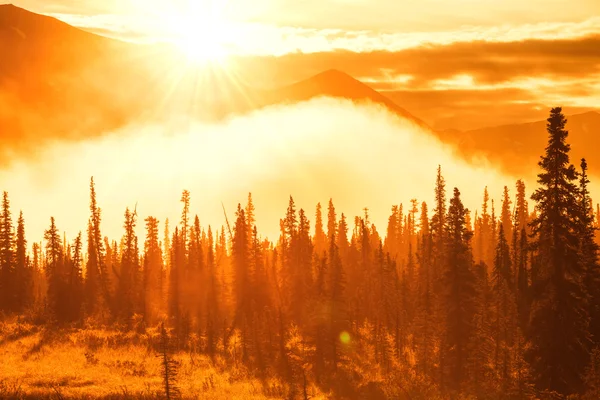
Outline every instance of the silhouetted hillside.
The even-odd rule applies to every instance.
[[[547,141],[546,120],[528,123],[499,126],[463,132],[444,132],[440,134],[443,140],[455,145],[462,155],[469,157],[476,155],[482,155],[488,158],[492,163],[499,164],[508,172],[518,175],[530,174],[531,166],[538,162],[540,153]],[[580,158],[585,156],[592,172],[600,173],[600,153],[591,150],[600,147],[600,138],[598,134],[600,130],[600,113],[596,112],[585,113],[567,116],[570,143],[572,144],[572,161],[577,165]]]
[[[355,79],[346,73],[336,70],[329,70],[303,81],[294,84],[268,93],[268,97],[271,103],[291,103],[308,100],[317,97],[324,96],[349,99],[358,103],[365,102],[370,102],[382,105],[398,115],[407,119],[426,129],[430,129],[427,124],[404,109],[399,106],[391,100],[367,85]]]
[[[0,6],[0,52],[2,59],[0,63],[0,130],[5,140],[5,151],[27,150],[29,143],[33,140],[40,145],[44,139],[89,137],[125,124],[131,117],[139,114],[148,103],[148,97],[139,94],[147,85],[151,70],[143,63],[138,62],[152,49],[98,36],[73,27],[54,18],[33,13],[11,5]]]

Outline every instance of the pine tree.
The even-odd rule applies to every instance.
[[[312,256],[313,248],[310,237],[310,224],[303,209],[299,210],[299,220],[294,252],[295,256],[294,266],[295,270],[292,277],[292,317],[298,322],[303,322],[308,308],[307,304],[310,291],[312,285]]]
[[[500,378],[501,386],[501,392],[506,394],[510,379],[510,348],[512,344],[512,335],[514,331],[513,325],[514,319],[514,309],[512,293],[512,270],[509,245],[504,233],[504,224],[501,223],[493,268],[493,284],[495,315],[494,340],[495,342],[495,369]]]
[[[170,252],[169,288],[168,291],[168,304],[169,316],[172,320],[177,333],[179,334],[183,314],[181,304],[181,281],[183,266],[183,240],[178,227],[176,227],[172,238]]]
[[[386,236],[384,246],[384,251],[388,253],[394,258],[398,255],[397,243],[396,239],[398,235],[398,206],[394,205],[392,207],[391,214],[388,219],[388,223],[386,232]]]
[[[189,220],[190,198],[190,191],[184,190],[180,201],[183,203],[183,208],[181,218],[181,228],[180,232],[181,236],[181,243],[184,249],[187,249],[188,244],[189,232],[188,230],[189,226]]]
[[[86,300],[87,314],[92,315],[98,313],[102,313],[106,307],[111,307],[112,303],[110,292],[110,283],[105,261],[105,247],[102,239],[100,227],[101,217],[101,211],[97,204],[94,180],[92,176],[90,183],[90,211],[91,215],[88,225],[88,249],[87,253],[88,257],[86,268],[86,280],[85,284],[87,297]]]
[[[16,305],[14,276],[15,272],[15,242],[12,219],[10,209],[10,203],[7,192],[3,192],[2,209],[0,215],[0,310],[6,311],[10,311],[14,310]]]
[[[159,234],[159,221],[153,217],[149,217],[145,219],[146,225],[146,239],[144,247],[144,280],[143,285],[144,289],[143,293],[144,301],[144,315],[146,324],[150,324],[154,323],[162,308],[162,292],[163,280],[162,274],[163,266],[162,255],[158,236]]]
[[[63,298],[64,294],[62,290],[64,286],[63,253],[63,247],[60,236],[53,217],[52,216],[50,228],[45,231],[44,238],[46,241],[46,255],[47,259],[46,266],[46,274],[48,282],[48,303],[51,316],[60,321],[66,320]]]
[[[256,224],[255,215],[255,207],[253,203],[252,195],[250,192],[248,195],[248,200],[247,205],[245,209],[246,223],[247,227],[252,231],[254,228]]]
[[[15,310],[17,313],[21,313],[32,304],[33,300],[32,272],[29,266],[26,253],[27,249],[27,244],[25,236],[25,225],[22,211],[20,213],[17,225],[17,229],[15,259],[14,281],[15,297]]]
[[[481,216],[480,219],[476,223],[478,227],[477,232],[477,236],[475,239],[475,261],[483,261],[489,267],[492,263],[493,257],[489,254],[487,245],[490,240],[491,223],[490,216],[488,212],[489,196],[487,187],[485,187],[484,191]]]
[[[588,311],[590,319],[590,332],[595,345],[600,345],[600,266],[598,258],[599,252],[599,246],[595,239],[595,232],[593,208],[588,189],[589,180],[587,172],[587,163],[585,159],[581,159],[581,172],[579,182],[579,202],[580,206],[579,227],[580,253],[582,260],[584,271],[584,280],[586,287],[587,294],[589,295],[588,302]]]
[[[207,300],[206,304],[207,308],[206,313],[206,321],[207,353],[210,357],[214,357],[216,348],[216,342],[218,335],[218,325],[221,318],[219,299],[219,282],[217,274],[214,250],[213,236],[211,228],[209,225],[208,230],[207,263]]]
[[[525,191],[525,185],[522,180],[518,180],[516,184],[517,193],[516,197],[515,210],[515,232],[520,231],[528,226],[528,220],[529,214]]]
[[[517,254],[516,260],[517,264],[517,285],[516,296],[518,315],[519,326],[522,332],[527,332],[529,321],[531,301],[531,282],[529,263],[529,254],[530,250],[528,240],[528,236],[525,228],[522,228],[519,237],[518,247],[515,251]]]
[[[336,213],[332,198],[329,201],[328,208],[328,212],[327,235],[327,242],[330,246],[332,238],[336,236],[336,230],[337,224]]]
[[[331,238],[327,270],[329,272],[327,289],[330,305],[328,327],[328,340],[330,347],[330,359],[333,370],[336,371],[340,360],[340,351],[338,343],[340,335],[347,327],[347,322],[345,312],[344,292],[345,288],[345,276],[334,234]]]
[[[560,108],[553,108],[548,119],[549,142],[539,164],[542,170],[538,177],[539,187],[531,197],[536,203],[537,216],[531,223],[538,269],[535,274],[533,298],[529,331],[529,339],[532,345],[529,354],[538,387],[556,391],[563,394],[570,394],[580,389],[582,385],[581,378],[588,359],[590,340],[588,329],[589,320],[585,288],[582,281],[585,271],[585,266],[579,251],[578,212],[581,208],[578,199],[579,190],[575,184],[577,173],[569,158],[570,145],[566,141],[569,132],[565,129],[566,120]]]
[[[441,166],[439,166],[437,172],[435,191],[435,205],[430,225],[431,239],[431,266],[429,269],[429,274],[430,284],[429,289],[432,296],[432,322],[435,329],[435,334],[436,340],[442,341],[445,329],[444,325],[445,305],[445,296],[442,294],[443,288],[444,273],[446,261],[447,219],[445,180],[441,173]],[[438,351],[438,357],[439,383],[442,388],[445,384],[444,379],[444,371],[446,367],[445,355],[443,351]]]
[[[417,261],[419,266],[417,276],[417,309],[415,326],[417,349],[417,363],[420,371],[428,377],[432,377],[434,344],[436,326],[432,314],[434,310],[434,300],[432,290],[431,270],[432,256],[432,240],[429,225],[427,204],[423,201],[421,209],[421,227],[417,249]]]
[[[509,191],[507,186],[504,187],[503,196],[501,211],[500,222],[503,226],[504,235],[506,240],[508,244],[512,243],[513,228],[512,225],[512,218],[511,205],[512,203],[509,196]]]
[[[472,255],[470,249],[471,234],[466,230],[465,222],[466,210],[461,202],[459,189],[455,188],[453,197],[450,201],[446,231],[447,238],[444,280],[444,284],[446,291],[446,308],[445,323],[446,329],[442,351],[444,355],[444,364],[448,378],[447,382],[453,389],[461,389],[467,378],[467,368],[469,355],[468,349],[474,334],[474,322],[476,293],[475,278],[472,268]]]
[[[67,320],[73,322],[81,320],[83,307],[83,291],[84,287],[83,274],[83,258],[82,249],[83,251],[82,235],[80,231],[73,244],[72,249],[66,287],[67,294],[68,314]]]
[[[188,263],[185,278],[184,292],[187,300],[187,305],[192,313],[197,316],[197,325],[198,331],[204,325],[203,321],[204,319],[206,294],[205,281],[205,259],[202,241],[202,232],[198,216],[196,214],[193,224],[190,229],[188,248]]]
[[[125,233],[122,243],[124,244],[121,256],[120,271],[117,296],[121,318],[129,324],[131,323],[131,319],[136,310],[136,289],[138,282],[138,270],[136,248],[137,239],[135,232],[137,213],[136,211],[132,212],[127,208],[124,215],[125,219],[124,225]]]
[[[323,226],[322,208],[320,203],[318,203],[316,208],[315,221],[314,251],[317,257],[322,257],[323,253],[327,251],[327,238],[324,231]]]
[[[242,360],[247,361],[249,356],[248,351],[249,344],[248,331],[251,324],[251,300],[249,268],[248,230],[246,224],[245,213],[240,204],[238,206],[232,246],[232,252],[234,275],[235,315],[236,327],[240,329],[241,336],[242,356]]]

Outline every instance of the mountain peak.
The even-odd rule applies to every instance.
[[[344,72],[336,69],[330,69],[325,71],[324,71],[314,76],[314,78],[322,77],[323,78],[331,78],[344,79],[348,79],[355,80],[355,78]]]
[[[311,82],[320,85],[335,86],[362,85],[362,83],[350,75],[342,71],[335,69],[331,69],[320,73],[307,80],[307,82]]]
[[[354,102],[371,102],[380,105],[430,131],[430,129],[427,124],[399,106],[391,100],[364,83],[344,72],[336,69],[330,69],[313,76],[305,80],[301,81],[276,91],[275,90],[274,97],[279,100],[273,102],[278,102],[281,100],[297,102],[323,96],[348,99]]]
[[[6,3],[8,4],[0,4],[0,13],[5,12],[9,12],[27,14],[37,15],[37,14],[20,7],[17,6],[11,3]]]

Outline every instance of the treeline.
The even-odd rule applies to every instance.
[[[136,210],[125,210],[124,235],[119,242],[101,236],[101,215],[92,178],[90,189],[90,216],[85,239],[81,233],[71,243],[62,238],[53,218],[42,242],[27,246],[23,214],[14,227],[8,196],[4,193],[0,221],[0,306],[5,314],[29,315],[41,324],[113,324],[140,331],[166,320],[180,347],[243,364],[261,376],[277,375],[289,384],[289,397],[309,398],[310,384],[349,398],[362,386],[394,398],[459,394],[470,394],[482,398],[524,399],[579,394],[590,399],[600,398],[600,271],[598,263],[597,219],[592,208],[585,159],[578,170],[570,163],[565,119],[560,108],[554,108],[548,120],[549,143],[539,163],[538,186],[531,197],[536,206],[529,208],[524,182],[516,182],[514,198],[506,186],[498,207],[484,189],[482,208],[473,215],[464,207],[457,187],[448,194],[441,168],[437,172],[433,204],[412,200],[408,208],[393,205],[384,237],[369,220],[368,212],[351,220],[338,214],[331,199],[326,210],[317,204],[313,227],[305,210],[297,208],[292,197],[281,224],[277,244],[262,239],[257,229],[251,194],[244,208],[239,204],[233,222],[216,231],[203,227],[190,210],[190,192],[183,191],[181,220],[173,228],[151,216],[145,219],[146,237],[141,245],[135,233],[138,216]]]

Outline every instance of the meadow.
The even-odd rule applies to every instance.
[[[56,330],[25,323],[14,322],[0,324],[0,399],[152,399],[165,398],[163,378],[161,374],[161,359],[156,349],[159,335],[156,329],[150,329],[143,333],[103,329],[81,328],[67,328]],[[284,387],[276,380],[261,380],[251,377],[241,365],[225,370],[221,359],[213,361],[192,351],[175,353],[173,357],[179,364],[177,382],[182,398],[225,399],[275,399],[284,397]]]

